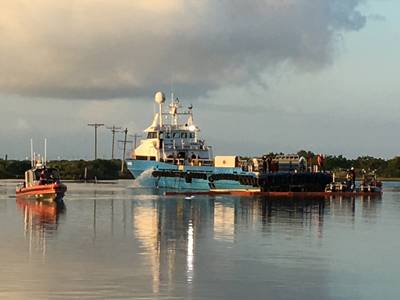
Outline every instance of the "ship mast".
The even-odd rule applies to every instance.
[[[35,164],[34,160],[35,160],[33,149],[33,141],[32,137],[30,141],[31,147],[31,167],[33,168]]]
[[[165,97],[164,93],[160,92],[157,92],[155,95],[155,102],[159,104],[159,127],[157,136],[158,140],[158,160],[160,160],[161,156],[161,147],[163,150],[163,156],[165,156],[164,151],[164,147],[162,144],[161,134],[163,123],[163,110],[162,106],[165,101]]]

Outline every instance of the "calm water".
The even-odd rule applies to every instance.
[[[15,203],[14,181],[0,181],[0,299],[308,299],[400,299],[400,293],[400,184],[387,182],[383,198],[332,199],[324,201],[299,201],[267,200],[262,198],[218,197],[197,196],[189,200],[182,197],[167,197],[155,192],[129,188],[130,182],[94,185],[68,184],[69,190],[65,198],[66,210],[57,214],[50,208],[43,208]]]

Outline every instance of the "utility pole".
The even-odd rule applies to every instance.
[[[134,145],[133,150],[131,145],[131,152],[134,156],[135,154],[135,152],[134,152],[137,147],[137,142],[138,138],[142,137],[142,135],[140,135],[136,133],[132,135],[129,135],[129,136],[134,138]]]
[[[98,123],[90,123],[92,124],[88,124],[88,126],[94,127],[95,131],[95,146],[94,155],[96,161],[97,158],[97,128],[103,126],[104,126],[104,124]]]
[[[143,136],[141,135],[140,135],[136,133],[132,135],[128,135],[134,138],[134,149],[136,149],[137,145],[137,139]]]
[[[111,130],[112,134],[112,161],[114,158],[114,152],[115,138],[115,134],[116,132],[120,132],[120,129],[122,129],[122,127],[118,127],[114,125],[111,127],[106,127],[106,128]]]
[[[123,129],[124,135],[124,140],[122,141],[118,141],[123,143],[123,154],[121,164],[121,173],[125,172],[124,171],[124,165],[126,154],[126,144],[129,143],[127,142],[132,143],[132,141],[128,141],[127,138],[128,134],[128,130],[126,127],[124,131]]]

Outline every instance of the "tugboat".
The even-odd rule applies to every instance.
[[[61,202],[65,193],[67,189],[65,184],[61,183],[59,173],[57,169],[53,168],[48,168],[45,163],[46,160],[43,161],[32,158],[32,169],[25,171],[25,179],[23,183],[19,184],[16,188],[16,193],[17,199],[22,197],[26,199],[33,199],[40,200],[48,202]]]
[[[200,128],[194,124],[192,106],[188,106],[187,110],[183,111],[179,99],[172,96],[168,112],[164,112],[165,95],[158,91],[155,95],[155,101],[159,106],[159,112],[155,113],[152,124],[144,130],[146,137],[132,152],[131,158],[127,160],[127,167],[142,187],[154,187],[178,189],[186,189],[207,190],[211,188],[236,189],[247,189],[253,187],[249,185],[244,185],[237,181],[228,179],[214,181],[211,175],[226,174],[244,175],[255,177],[256,173],[247,171],[241,164],[239,157],[235,156],[219,156],[213,157],[212,147],[207,145],[204,139],[200,139]]]

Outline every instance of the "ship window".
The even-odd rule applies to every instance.
[[[152,139],[157,138],[157,132],[149,132],[147,136],[148,139]]]
[[[168,131],[165,135],[166,140],[167,139],[171,138],[171,136],[169,132]]]
[[[136,160],[147,160],[147,156],[141,156],[137,155],[136,158]]]
[[[195,138],[195,133],[191,132],[190,134],[189,132],[189,137],[191,138]]]
[[[179,133],[178,132],[173,132],[172,137],[172,138],[176,138],[179,137]]]
[[[181,138],[185,138],[186,140],[187,136],[187,133],[186,132],[182,132],[181,134]]]

